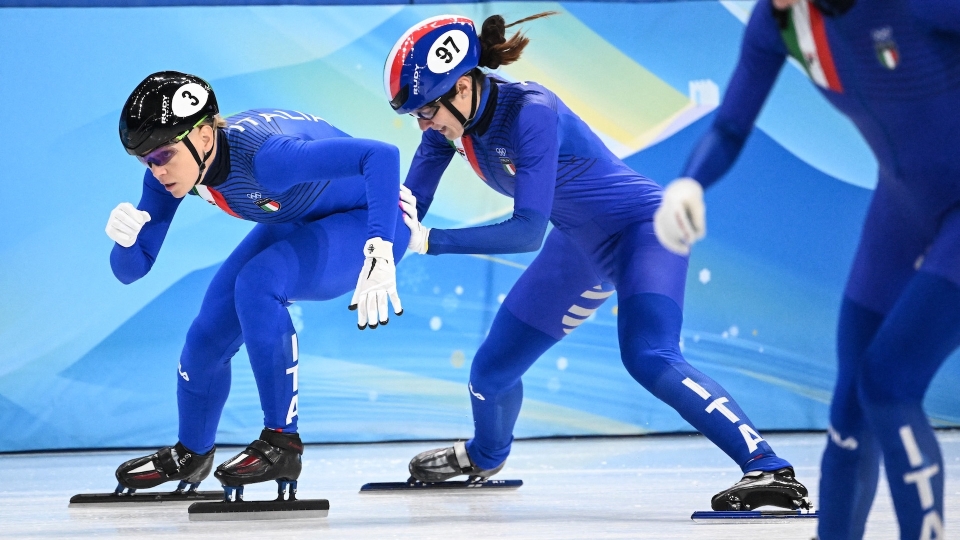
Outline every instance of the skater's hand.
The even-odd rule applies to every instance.
[[[349,309],[358,311],[358,328],[364,330],[369,322],[370,329],[376,329],[378,324],[388,324],[388,296],[397,315],[402,315],[403,311],[396,287],[396,269],[393,257],[393,244],[378,237],[369,239],[363,248],[365,259]]]
[[[150,221],[151,217],[148,212],[139,210],[130,203],[126,202],[119,204],[111,213],[105,231],[107,235],[118,244],[125,248],[133,246],[141,229],[146,222]]]
[[[661,244],[670,251],[680,255],[689,255],[691,245],[705,236],[706,231],[705,208],[703,197],[703,189],[697,181],[691,178],[680,178],[670,183],[664,190],[662,202],[654,217],[654,229],[657,237]]]
[[[405,223],[411,232],[408,248],[420,254],[426,254],[428,247],[428,238],[430,229],[423,226],[418,219],[417,208],[417,201],[410,189],[402,185],[400,187],[400,205]]]

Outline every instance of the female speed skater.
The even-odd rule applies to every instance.
[[[214,474],[225,487],[274,480],[295,482],[300,473],[303,446],[297,433],[298,401],[298,340],[286,307],[292,301],[333,299],[356,287],[350,308],[358,310],[358,326],[375,328],[388,322],[388,298],[397,314],[403,313],[395,286],[395,265],[406,249],[409,232],[398,217],[399,151],[386,143],[352,138],[317,116],[289,110],[255,109],[222,120],[213,90],[202,78],[169,70],[150,75],[137,86],[123,107],[118,131],[125,150],[146,165],[139,205],[122,203],[112,211],[105,231],[116,243],[109,259],[115,276],[126,285],[146,275],[152,267],[180,203],[187,194],[196,195],[234,217],[258,223],[217,271],[204,297],[200,312],[189,329],[178,367],[179,442],[153,454],[124,463],[117,469],[118,491],[149,488],[174,479],[192,490],[212,471],[216,430],[231,384],[231,359],[242,344],[246,344],[264,412],[264,428],[259,438],[238,455],[220,465]]]
[[[650,392],[670,406],[734,460],[745,474],[741,481],[713,498],[714,509],[743,509],[770,504],[789,508],[806,507],[806,491],[788,462],[778,457],[723,387],[686,363],[679,348],[687,258],[667,252],[654,237],[652,216],[661,199],[661,187],[633,171],[609,151],[587,125],[549,90],[533,82],[509,83],[481,70],[516,62],[529,40],[518,33],[506,40],[506,27],[546,15],[542,13],[507,26],[499,14],[486,19],[479,36],[471,19],[453,15],[434,17],[415,25],[399,39],[385,62],[384,86],[393,110],[417,117],[423,135],[400,195],[406,223],[411,229],[410,248],[420,254],[498,254],[542,251],[509,292],[472,364],[468,386],[475,424],[474,438],[451,447],[422,452],[408,466],[414,478],[428,483],[463,475],[484,479],[500,471],[509,455],[522,399],[521,377],[540,356],[569,333],[616,291],[619,296],[618,328],[622,360],[629,373]],[[468,161],[479,177],[494,190],[514,199],[514,216],[495,225],[449,230],[424,228],[417,217],[427,213],[444,170],[457,152]],[[544,238],[549,220],[556,227]]]
[[[754,9],[743,40],[741,55],[713,127],[694,150],[682,176],[667,187],[655,221],[658,238],[672,251],[683,254],[706,232],[703,190],[726,172],[736,158],[786,58],[792,55],[803,65],[826,99],[853,121],[879,161],[879,177],[844,294],[838,326],[838,376],[830,411],[830,426],[821,470],[819,532],[820,540],[861,538],[876,489],[882,454],[903,540],[943,538],[943,502],[944,470],[938,442],[921,406],[933,374],[960,343],[960,131],[960,5],[954,0],[761,0]]]

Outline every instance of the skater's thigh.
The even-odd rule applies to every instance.
[[[921,270],[944,278],[960,286],[960,207],[956,207],[945,214],[940,221],[938,231],[931,245],[920,266]]]
[[[615,286],[621,302],[636,295],[645,293],[665,296],[673,301],[682,310],[688,261],[687,257],[677,255],[665,249],[657,239],[653,229],[652,220],[630,224],[622,232],[616,248],[614,260],[617,267],[611,270],[611,274],[615,276]]]
[[[837,336],[838,373],[830,410],[831,425],[842,437],[859,430],[864,421],[859,395],[859,391],[866,368],[868,350],[878,336],[887,316],[901,298],[909,283],[917,274],[924,253],[933,241],[936,228],[934,212],[924,213],[909,204],[909,199],[893,195],[887,182],[880,181],[871,202],[846,288],[845,296],[840,311]],[[942,263],[944,259],[924,263]]]
[[[861,371],[861,395],[876,403],[908,402],[920,403],[930,382],[943,362],[960,344],[960,286],[945,278],[922,270],[914,276],[882,323],[865,354]]]
[[[863,424],[864,420],[858,397],[859,378],[867,349],[874,338],[884,319],[884,315],[869,309],[846,297],[841,306],[837,334],[837,348],[838,366],[837,377],[830,409],[830,420],[832,428],[843,438],[848,434],[859,430]]]
[[[236,279],[241,270],[250,260],[295,229],[296,225],[288,224],[269,225],[263,224],[257,224],[225,260],[215,274],[204,296],[198,321],[215,322],[219,321],[221,325],[231,321],[239,327],[235,310],[234,295]]]
[[[875,192],[868,211],[846,287],[845,296],[858,304],[880,314],[888,313],[911,278],[915,275],[923,254],[930,246],[936,233],[936,216],[910,205],[909,200],[902,194],[893,192],[882,180]]]
[[[515,318],[558,341],[578,327],[614,292],[611,285],[603,282],[582,250],[560,230],[554,229],[548,236],[541,251],[533,262],[521,276],[506,297],[502,309],[507,309]]]
[[[243,267],[241,279],[274,296],[284,302],[303,300],[326,300],[338,297],[354,289],[363,263],[363,246],[367,239],[367,212],[364,208],[329,216],[319,220],[297,225],[293,230],[264,249]]]

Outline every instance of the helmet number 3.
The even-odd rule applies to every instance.
[[[436,73],[445,73],[450,71],[454,68],[459,65],[466,55],[469,44],[469,40],[466,34],[460,30],[451,30],[442,34],[433,44],[428,52],[427,61],[427,65],[430,71]]]
[[[200,85],[196,83],[188,83],[178,88],[172,98],[171,105],[174,115],[181,118],[190,116],[196,113],[206,105],[208,96],[208,92]]]

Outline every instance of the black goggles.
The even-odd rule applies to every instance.
[[[411,112],[409,114],[419,119],[428,120],[432,120],[440,109],[442,100],[446,99],[448,100],[452,98],[456,95],[456,85],[449,91],[438,98]]]

